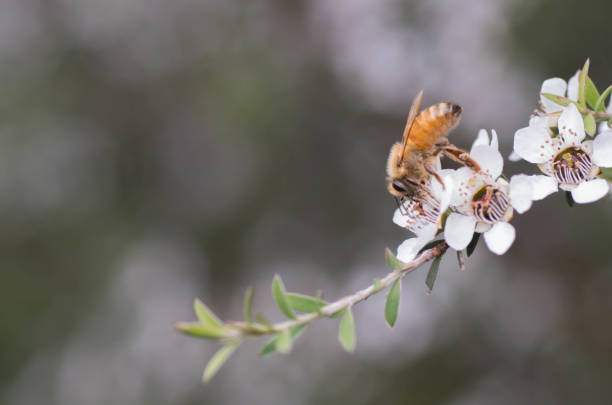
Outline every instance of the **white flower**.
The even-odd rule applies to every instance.
[[[546,79],[542,84],[540,92],[540,99],[539,101],[542,111],[536,111],[537,115],[532,116],[529,122],[529,126],[538,126],[553,127],[557,125],[558,118],[563,108],[562,106],[543,96],[543,92],[567,98],[573,101],[578,101],[579,77],[579,69],[569,80],[567,83],[562,78],[554,78]],[[521,160],[521,156],[514,151],[508,157],[509,160],[515,162]]]
[[[521,214],[530,208],[533,200],[541,199],[556,190],[556,183],[545,176],[529,176],[523,175],[513,176],[509,183],[501,177],[503,166],[503,159],[498,150],[497,132],[493,131],[490,143],[486,130],[481,130],[471,149],[470,155],[480,166],[481,170],[477,172],[465,167],[456,170],[454,176],[455,189],[450,204],[457,210],[448,216],[445,226],[445,238],[448,245],[457,250],[465,249],[473,237],[474,232],[483,233],[486,244],[491,251],[500,255],[506,252],[513,243],[515,236],[515,228],[506,222],[512,218],[514,208]]]
[[[425,197],[418,200],[410,199],[403,202],[401,206],[395,212],[393,218],[393,222],[409,230],[414,233],[416,237],[405,240],[398,248],[397,258],[404,262],[409,262],[413,260],[421,249],[435,237],[441,227],[442,218],[449,206],[453,188],[452,170],[439,170],[437,171],[444,184],[442,184],[432,175],[426,192]]]
[[[578,101],[579,77],[580,71],[577,71],[569,80],[567,83],[562,78],[552,78],[545,80],[542,84],[540,94],[540,103],[544,113],[548,114],[561,111],[563,107],[562,106],[543,96],[542,93],[548,93],[567,98],[573,101]]]
[[[514,151],[522,158],[529,162],[537,164],[542,172],[554,180],[561,189],[571,192],[573,200],[578,203],[588,203],[598,200],[608,193],[610,187],[604,179],[595,178],[599,172],[599,167],[612,167],[612,131],[605,131],[601,133],[593,140],[584,141],[585,136],[583,119],[575,105],[571,104],[563,110],[558,122],[559,136],[554,136],[550,129],[544,125],[531,125],[516,131],[514,138]]]

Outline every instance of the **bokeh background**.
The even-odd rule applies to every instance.
[[[507,256],[495,257],[482,243],[462,273],[452,255],[445,256],[433,295],[425,295],[425,268],[405,278],[399,320],[394,330],[384,324],[384,297],[376,296],[355,308],[358,339],[356,354],[343,353],[336,339],[337,320],[321,320],[309,328],[289,356],[258,357],[263,340],[244,344],[210,385],[200,385],[201,371],[217,345],[176,334],[173,322],[193,319],[192,300],[198,295],[225,319],[240,319],[242,294],[248,285],[256,286],[255,307],[273,319],[283,319],[270,298],[269,285],[274,273],[281,274],[289,290],[306,293],[322,289],[329,300],[350,293],[385,273],[384,247],[394,248],[409,235],[390,221],[395,206],[384,186],[384,168],[389,146],[399,139],[412,98],[422,88],[426,105],[451,99],[465,107],[461,126],[451,135],[455,144],[468,148],[479,128],[496,128],[504,155],[510,154],[513,132],[524,125],[536,104],[541,80],[555,76],[568,78],[591,56],[591,75],[600,88],[612,83],[611,2],[539,0],[425,0],[205,1],[187,0],[1,0],[0,17],[0,404],[189,404],[608,404],[612,397],[612,267],[609,233],[612,211],[610,199],[584,207],[568,208],[561,194],[551,196],[514,220],[519,236]],[[536,172],[532,166],[507,162],[505,173]]]

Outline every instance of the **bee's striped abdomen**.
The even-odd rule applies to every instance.
[[[408,142],[412,149],[423,150],[430,150],[438,139],[445,135],[457,125],[460,119],[462,109],[459,105],[448,102],[433,105],[422,111],[416,118],[409,134]]]

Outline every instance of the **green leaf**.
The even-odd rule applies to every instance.
[[[291,348],[291,338],[290,331],[289,329],[285,329],[280,333],[278,334],[278,338],[276,342],[276,350],[281,353],[285,354],[290,352]]]
[[[600,173],[599,177],[603,178],[609,181],[612,181],[612,168],[608,168],[600,167],[600,169],[601,173]]]
[[[383,288],[382,287],[380,280],[378,278],[374,279],[373,286],[375,291],[378,291]]]
[[[337,318],[341,316],[346,312],[346,308],[339,310],[333,313],[328,317],[332,318]]]
[[[607,122],[608,128],[612,128],[612,118],[610,118]]]
[[[194,301],[194,310],[197,317],[203,325],[208,325],[212,327],[221,328],[224,326],[223,322],[218,318],[215,315],[202,301],[196,298]]]
[[[579,74],[579,82],[578,99],[578,103],[581,107],[586,108],[586,79],[588,76],[588,72],[590,63],[590,59],[589,61],[588,57],[585,63]]]
[[[571,194],[571,192],[567,191],[566,190],[565,195],[567,204],[571,207],[573,207],[575,203],[574,202],[573,198]]]
[[[597,126],[594,117],[592,113],[586,114],[583,119],[584,123],[585,131],[591,136],[595,135],[597,128]]]
[[[350,308],[347,308],[346,312],[342,319],[340,323],[339,328],[338,338],[342,346],[345,350],[349,352],[353,352],[355,348],[356,344],[356,337],[354,320],[352,312]]]
[[[428,288],[428,292],[431,293],[433,289],[438,273],[438,271],[441,259],[442,256],[438,256],[433,260],[429,270],[426,277],[426,284]]]
[[[244,317],[247,324],[249,326],[252,322],[252,305],[254,293],[254,289],[251,285],[250,287],[248,287],[245,293],[244,304]]]
[[[401,291],[401,278],[398,278],[393,284],[387,296],[385,307],[385,318],[389,326],[393,327],[397,319],[399,308],[400,299]]]
[[[269,329],[273,329],[273,327],[271,323],[261,314],[257,313],[255,316],[255,319],[260,323],[267,327]]]
[[[217,351],[213,356],[206,366],[202,378],[203,382],[209,382],[212,378],[219,370],[240,344],[240,342],[232,342],[227,344]]]
[[[295,315],[286,297],[284,285],[279,275],[275,275],[273,282],[272,287],[273,296],[278,306],[283,313],[288,317],[295,320]]]
[[[407,265],[403,262],[398,259],[397,258],[391,251],[388,247],[385,251],[385,255],[387,264],[390,269],[395,270],[399,270],[404,269]]]
[[[472,239],[468,245],[466,251],[467,251],[467,255],[468,257],[472,255],[479,241],[481,234],[476,232],[475,232]]]
[[[572,103],[574,103],[569,99],[565,97],[556,95],[551,93],[541,93],[541,95],[554,102],[562,106],[567,106]]]
[[[603,92],[598,99],[594,108],[595,111],[604,112],[606,111],[605,105],[605,101],[606,99],[612,91],[612,85],[607,88]]]
[[[227,333],[227,329],[210,325],[207,325],[200,322],[180,322],[174,325],[175,329],[182,333],[192,336],[200,338],[213,339],[218,339],[226,337]]]
[[[285,296],[291,308],[296,311],[308,313],[318,312],[322,308],[328,304],[328,303],[320,299],[313,297],[296,293],[286,293]]]
[[[595,85],[592,81],[590,77],[587,76],[586,79],[586,95],[585,93],[587,103],[594,109],[600,96],[600,95]]]
[[[275,352],[277,349],[277,341],[279,338],[278,334],[271,339],[270,339],[262,349],[260,353],[261,356],[267,355],[267,354]],[[290,329],[290,334],[293,339],[295,339],[300,336],[304,329],[309,325],[303,324]]]
[[[445,241],[442,239],[438,239],[440,240],[434,240],[428,243],[422,248],[421,248],[417,254],[417,255],[420,254],[425,251],[433,248],[443,243]]]

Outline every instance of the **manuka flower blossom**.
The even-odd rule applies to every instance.
[[[509,183],[501,176],[503,168],[503,159],[498,150],[497,134],[493,130],[490,142],[486,130],[481,130],[471,149],[470,155],[480,166],[481,170],[477,172],[465,167],[457,169],[454,174],[455,189],[451,201],[451,208],[457,210],[448,216],[445,226],[445,238],[448,245],[457,250],[465,249],[473,237],[474,232],[483,233],[486,244],[491,251],[500,255],[505,253],[511,246],[515,238],[515,228],[507,222],[513,217],[513,208],[522,214],[531,207],[532,201],[541,199],[556,190],[556,183],[545,176],[529,176],[523,175],[513,176]]]
[[[529,162],[537,164],[541,171],[554,180],[562,190],[570,191],[574,201],[578,203],[588,203],[598,200],[608,193],[609,185],[604,179],[596,178],[599,173],[599,167],[612,167],[612,131],[605,131],[596,136],[593,141],[589,140],[584,141],[585,137],[584,122],[575,105],[570,104],[563,111],[558,121],[558,136],[548,126],[537,123],[518,130],[515,134],[514,141],[514,151],[522,158]]]
[[[405,228],[415,234],[415,237],[405,240],[398,248],[397,256],[399,260],[406,262],[413,260],[421,249],[436,236],[442,224],[442,219],[449,206],[453,188],[452,170],[445,169],[437,171],[444,184],[441,184],[433,175],[430,179],[429,187],[427,188],[425,193],[426,197],[418,200],[405,200],[395,212],[393,218],[393,222],[400,226]]]

